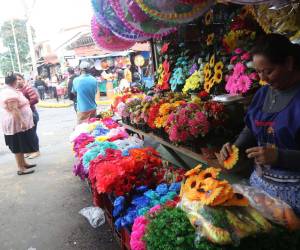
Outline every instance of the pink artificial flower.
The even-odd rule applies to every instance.
[[[241,57],[241,59],[246,61],[250,60],[251,56],[249,52],[244,53]]]
[[[196,121],[196,117],[195,119],[191,119],[188,121],[188,125],[191,127],[196,127],[198,124],[197,119]]]
[[[230,75],[228,79],[225,87],[226,91],[231,94],[236,94],[237,92],[237,88],[235,87],[237,87],[236,83],[238,78],[237,79],[235,75]]]
[[[189,128],[191,129],[189,130],[190,134],[194,137],[197,137],[199,135],[199,131],[198,127],[194,126]]]
[[[143,239],[144,236],[146,231],[146,227],[149,222],[148,221],[144,216],[140,216],[135,219],[132,229],[132,232],[130,238],[130,246],[132,250],[146,250],[146,245]]]
[[[172,141],[178,141],[179,136],[178,135],[178,127],[179,126],[175,125],[171,127],[169,133],[169,139]]]
[[[254,73],[249,74],[250,79],[253,80],[259,80],[259,77],[257,73],[256,72],[252,72]]]
[[[232,57],[231,56],[230,63],[230,64],[234,64],[234,63],[238,58],[238,56],[236,55]]]
[[[238,88],[241,94],[242,93],[246,93],[250,88],[252,84],[252,80],[250,79],[248,75],[241,75],[239,79],[237,85],[238,83]]]
[[[246,69],[246,66],[242,63],[241,62],[237,63],[234,67],[234,71],[233,74],[236,75],[240,76],[240,75],[244,74],[244,73]]]
[[[236,50],[234,51],[236,54],[240,54],[244,52],[243,51],[241,48],[236,48],[238,49],[234,49]]]
[[[186,130],[182,130],[179,134],[179,139],[178,137],[179,141],[184,142],[188,139],[189,135],[187,131]]]
[[[181,127],[188,123],[188,119],[189,120],[187,115],[185,114],[183,115],[179,115],[178,120],[178,125]]]
[[[159,204],[153,207],[149,210],[149,213],[155,213],[159,211],[160,209],[161,211],[161,205]]]

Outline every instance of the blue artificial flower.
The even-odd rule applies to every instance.
[[[146,186],[140,186],[136,188],[135,191],[139,193],[144,193],[144,192],[148,191],[148,187]]]
[[[123,211],[125,207],[125,197],[121,196],[120,196],[116,198],[113,205],[114,205],[113,213],[113,217],[115,218],[119,216],[120,216],[120,215]]]
[[[168,185],[166,184],[161,184],[157,186],[155,190],[156,192],[159,196],[163,196],[163,195],[167,194],[168,190]]]
[[[122,225],[121,224],[122,218],[118,218],[115,222],[114,224],[116,229],[119,231],[121,229]]]
[[[131,204],[136,205],[134,206],[144,207],[148,206],[150,202],[150,199],[148,197],[144,196],[137,198],[133,200],[132,200]]]
[[[159,199],[159,196],[156,192],[152,190],[148,190],[148,191],[144,193],[144,197],[145,196],[152,200],[155,199]]]
[[[146,214],[150,209],[150,207],[145,207],[140,209],[139,209],[137,213],[138,213],[138,216],[141,216]]]
[[[169,187],[169,191],[179,192],[181,188],[181,182],[175,182],[177,183],[172,183]]]

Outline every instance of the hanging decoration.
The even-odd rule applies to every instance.
[[[116,36],[108,29],[103,26],[97,22],[97,20],[95,16],[93,16],[91,24],[92,34],[92,36],[96,44],[101,48],[105,50],[114,51],[121,51],[126,50],[132,47],[135,43],[136,42],[131,41],[127,41],[120,38]]]
[[[128,29],[118,17],[113,9],[110,4],[108,0],[97,0],[98,10],[100,10],[96,13],[96,17],[98,17],[102,22],[104,19],[105,25],[103,26],[105,26],[111,30],[115,35],[125,40],[138,41],[142,41],[147,40],[147,37],[143,36],[132,31]]]
[[[180,0],[162,0],[158,1],[154,0],[135,0],[135,1],[145,13],[157,19],[165,22],[176,23],[187,23],[199,17],[207,11],[216,1],[208,0],[197,1],[197,3],[184,3]]]
[[[144,13],[141,9],[136,3],[135,1],[131,0],[109,0],[115,12],[122,21],[126,28],[141,36],[145,36],[149,38],[160,38],[169,34],[172,32],[176,31],[176,28],[169,24],[164,23],[152,18]]]

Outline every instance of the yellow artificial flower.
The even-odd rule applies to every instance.
[[[182,91],[184,92],[182,93],[186,93],[190,90],[197,90],[195,89],[199,88],[201,81],[201,76],[199,71],[197,69],[186,81],[185,85]]]
[[[204,75],[206,71],[210,69],[210,67],[209,63],[206,63],[204,67]]]
[[[216,71],[222,70],[224,67],[224,65],[222,61],[220,61],[216,63],[214,69]]]
[[[267,85],[267,82],[263,80],[260,80],[259,83],[262,87],[263,86]]]
[[[210,93],[211,85],[210,87],[210,82],[208,81],[207,80],[204,84],[204,90],[208,93]]]
[[[222,80],[223,78],[223,74],[222,70],[217,70],[216,72],[215,70],[214,78],[213,78],[215,83],[219,84]]]
[[[109,138],[110,137],[104,136],[98,136],[96,139],[96,141],[101,142],[107,141]]]
[[[156,117],[155,121],[154,122],[154,123],[157,128],[161,128],[164,127],[164,122],[165,124],[163,117],[160,116]]]
[[[204,21],[205,21],[205,25],[210,25],[212,23],[213,19],[213,10],[211,9],[205,14]]]
[[[215,55],[213,54],[210,59],[210,62],[209,63],[211,68],[213,68],[215,64]]]
[[[213,44],[214,38],[214,33],[209,34],[207,37],[207,41],[206,39],[207,46],[209,46]]]
[[[212,71],[210,69],[206,71],[205,74],[205,82],[209,81],[212,75]]]
[[[232,147],[232,152],[229,156],[223,163],[225,169],[231,169],[235,166],[239,159],[239,150],[234,144]]]

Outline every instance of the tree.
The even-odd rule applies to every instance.
[[[13,21],[14,25],[15,31],[18,48],[22,71],[28,71],[30,68],[29,62],[30,64],[29,49],[26,28],[26,21],[21,19],[16,19]],[[11,24],[11,20],[5,22],[1,27],[0,32],[0,38],[2,39],[3,45],[11,50],[12,56],[16,70],[17,70],[17,59],[14,47],[14,41],[12,29]],[[2,73],[6,74],[5,73],[13,70],[11,61],[9,51],[0,54],[0,65]],[[34,35],[34,30],[33,33]]]

